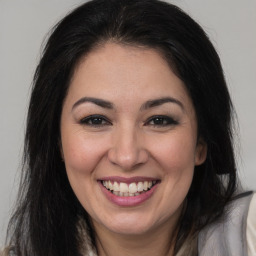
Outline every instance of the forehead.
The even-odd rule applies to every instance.
[[[83,58],[77,66],[72,79],[69,90],[68,97],[74,100],[80,97],[94,97],[106,99],[110,101],[114,101],[121,100],[121,103],[129,103],[133,104],[137,101],[145,101],[154,98],[167,97],[165,96],[175,97],[191,108],[192,104],[187,92],[184,84],[174,73],[168,64],[157,50],[152,49],[122,45],[111,43],[106,43],[105,45],[96,49]]]

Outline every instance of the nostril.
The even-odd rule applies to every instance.
[[[146,152],[142,152],[144,151],[142,149],[130,150],[122,150],[114,148],[108,151],[108,160],[113,164],[120,166],[122,169],[127,170],[133,169],[143,164],[147,161],[148,157]]]

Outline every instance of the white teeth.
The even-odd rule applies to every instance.
[[[136,183],[132,183],[130,184],[129,185],[129,194],[131,193],[135,193],[139,190],[137,190],[137,186]]]
[[[111,182],[112,181],[108,181],[108,186],[105,186],[111,190],[113,190],[113,186]]]
[[[144,192],[145,191],[150,190],[152,186],[156,184],[158,182],[155,180],[153,181],[147,181],[135,183],[135,182],[129,184],[121,182],[120,183],[116,181],[104,181],[102,182],[103,186],[107,188],[109,190],[114,194],[118,196],[125,196],[123,197],[130,196],[137,196]]]
[[[144,190],[144,186],[143,182],[139,182],[137,188],[138,186],[138,192],[142,192]]]
[[[144,184],[144,190],[146,191],[148,188],[148,182],[146,181],[145,180],[143,186]]]
[[[128,184],[120,182],[120,192],[126,193],[130,191],[129,190]]]
[[[117,192],[117,191],[121,191],[120,190],[119,184],[115,181],[113,185],[113,190]]]

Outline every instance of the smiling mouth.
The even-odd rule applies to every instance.
[[[160,182],[161,181],[156,180],[150,181],[143,181],[128,183],[113,181],[107,180],[101,181],[101,182],[103,186],[113,194],[120,197],[131,197],[138,196],[152,189],[156,184]]]

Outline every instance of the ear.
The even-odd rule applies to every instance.
[[[207,145],[203,138],[200,137],[198,140],[196,148],[195,157],[195,165],[200,165],[204,163],[206,159],[207,155]]]

